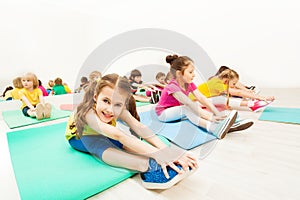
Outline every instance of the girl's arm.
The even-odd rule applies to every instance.
[[[133,131],[152,145],[160,149],[167,147],[156,135],[153,131],[143,124],[141,123],[132,116],[128,110],[123,110],[119,118],[120,119],[126,123]]]
[[[156,147],[149,145],[145,143],[128,133],[122,131],[115,127],[105,123],[100,120],[96,113],[92,110],[90,110],[86,115],[86,119],[87,123],[91,128],[107,137],[111,138],[118,141],[127,147],[134,152],[136,152],[140,154],[141,155],[145,155],[152,154],[158,150]]]
[[[273,101],[275,98],[272,96],[266,97],[255,94],[251,92],[249,92],[242,90],[233,88],[229,88],[229,94],[235,96],[239,96],[244,98],[248,98],[260,100],[265,101]]]
[[[207,120],[211,120],[213,117],[213,113],[207,112],[203,112],[203,111],[197,103],[192,101],[192,100],[183,93],[181,92],[176,92],[172,94],[180,103],[185,105],[189,107],[194,113],[195,114],[202,117]]]
[[[239,82],[238,81],[235,85],[235,86],[237,89],[241,89],[241,90],[250,92],[250,90],[246,88],[247,87],[243,84]]]
[[[221,114],[217,108],[201,93],[197,88],[196,90],[195,90],[192,92],[193,94],[200,103],[205,106],[210,110],[217,116],[221,116]]]
[[[29,107],[30,110],[33,111],[35,110],[34,106],[32,105],[25,95],[22,95],[21,99],[25,102],[26,106]]]
[[[40,95],[39,98],[39,102],[42,104],[46,103],[45,102],[43,95]]]

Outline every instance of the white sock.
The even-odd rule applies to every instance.
[[[250,107],[254,106],[254,101],[250,100],[249,102],[248,100],[247,106]]]
[[[216,128],[218,124],[213,122],[207,122],[206,128],[208,132],[213,132]]]

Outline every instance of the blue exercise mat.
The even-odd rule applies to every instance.
[[[299,124],[300,124],[300,108],[292,108],[274,107],[266,107],[262,113],[259,118],[259,120],[269,121],[286,123]]]
[[[177,145],[185,149],[191,149],[215,139],[218,139],[213,135],[212,135],[205,130],[194,125],[187,120],[183,120],[169,123],[163,123],[158,120],[156,115],[152,109],[151,111],[143,112],[139,113],[142,123],[149,127],[153,132],[157,134],[165,137]]]

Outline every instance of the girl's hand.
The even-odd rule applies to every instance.
[[[210,121],[215,122],[224,120],[226,117],[226,115],[223,115],[217,116],[214,115],[212,116]]]
[[[265,96],[265,101],[274,101],[275,99],[275,97],[273,96],[267,96],[266,98]]]
[[[36,111],[36,108],[32,106],[30,108],[31,113],[32,112]]]
[[[193,170],[197,168],[198,168],[198,164],[197,159],[191,152],[186,152],[185,154],[176,161],[175,162],[175,163],[180,164],[185,171],[191,170],[189,169],[191,168]]]
[[[156,160],[157,163],[161,166],[166,178],[170,178],[169,177],[167,170],[167,166],[171,167],[174,170],[178,173],[180,174],[183,173],[183,170],[179,169],[175,164],[175,162],[179,162],[177,161],[182,158],[184,159],[180,161],[183,162],[184,162],[185,157],[181,157],[184,156],[186,153],[186,151],[176,146],[171,144],[171,145],[161,149],[155,152],[148,156]]]

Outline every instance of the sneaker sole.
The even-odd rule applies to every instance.
[[[234,123],[237,117],[237,112],[234,112],[233,116],[229,116],[228,119],[231,119],[227,122],[226,123],[224,127],[226,128],[222,131],[221,132],[221,133],[219,137],[219,139],[223,139],[226,135],[230,128]],[[232,115],[232,113],[229,114]]]
[[[185,172],[181,174],[176,175],[174,178],[169,181],[165,183],[160,183],[144,182],[141,178],[142,184],[146,189],[163,189],[161,190],[167,189],[178,183],[186,177],[190,175],[196,171],[197,170],[191,170],[187,172]]]
[[[252,126],[254,123],[253,121],[249,121],[249,122],[244,123],[246,124],[239,125],[235,127],[231,127],[228,132],[228,133],[238,131],[244,130]]]

